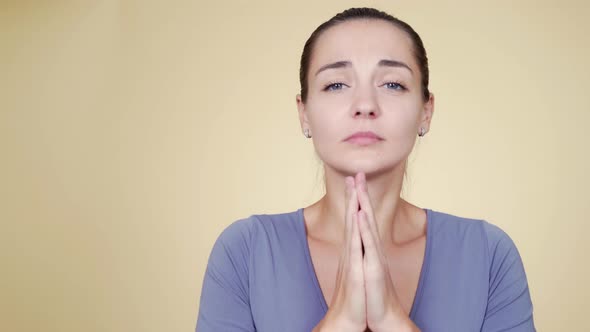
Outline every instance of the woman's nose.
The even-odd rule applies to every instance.
[[[364,90],[357,91],[354,102],[352,108],[353,117],[370,118],[376,118],[380,113],[379,106],[373,91],[371,91],[368,89],[362,89]]]
[[[375,111],[373,110],[371,110],[357,109],[355,113],[354,117],[363,117],[374,118],[377,116]]]

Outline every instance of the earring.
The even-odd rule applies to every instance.
[[[304,134],[306,138],[310,138],[312,137],[310,133],[310,131],[307,127],[304,131]]]
[[[422,127],[421,127],[418,135],[419,137],[423,137],[425,134],[425,129]]]

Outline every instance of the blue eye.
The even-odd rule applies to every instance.
[[[345,86],[343,83],[337,82],[335,83],[331,83],[325,86],[323,90],[324,91],[329,91],[340,90]]]
[[[406,88],[402,85],[400,83],[394,82],[388,82],[383,85],[390,89],[397,90],[406,90]]]

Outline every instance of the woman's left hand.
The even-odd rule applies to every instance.
[[[364,248],[363,266],[365,285],[367,326],[372,332],[389,331],[419,331],[402,307],[400,303],[390,276],[388,261],[381,243],[376,222],[368,193],[366,179],[364,173],[358,173],[355,177],[355,183],[360,207],[357,218]]]

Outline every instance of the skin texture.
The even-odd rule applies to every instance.
[[[413,55],[412,42],[406,34],[388,22],[377,20],[353,20],[329,28],[318,39],[313,52],[309,70],[309,93],[305,103],[298,94],[296,98],[302,131],[309,130],[316,151],[324,164],[326,184],[326,195],[312,205],[303,209],[312,258],[329,311],[315,330],[362,331],[368,329],[375,331],[390,330],[394,327],[404,330],[418,330],[407,316],[414,297],[424,252],[426,225],[425,211],[400,198],[400,194],[406,162],[421,127],[428,133],[434,108],[434,98],[432,93],[427,101],[423,100],[420,86],[421,74]],[[357,131],[371,131],[382,137],[380,141],[367,145],[354,144],[344,140]],[[395,60],[410,68],[378,65],[383,60]],[[346,66],[318,71],[322,67],[340,61],[350,62]],[[361,242],[365,249],[365,256],[361,250]]]

